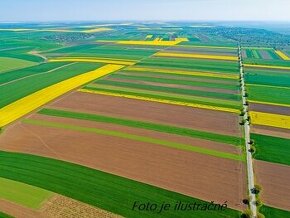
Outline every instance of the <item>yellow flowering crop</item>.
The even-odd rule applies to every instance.
[[[64,94],[80,86],[98,78],[120,69],[125,66],[119,65],[108,64],[97,69],[71,78],[55,84],[51,86],[47,87],[27,96],[16,101],[0,109],[0,128],[14,121],[31,112],[47,103]]]
[[[275,53],[284,60],[288,60],[286,61],[290,60],[290,58],[285,54],[281,51],[279,50],[275,50]]]
[[[290,129],[290,116],[283,115],[277,114],[267,113],[251,111],[250,114],[252,124],[268,126],[281,128]]]

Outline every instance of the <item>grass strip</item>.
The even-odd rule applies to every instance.
[[[199,153],[207,155],[239,161],[244,161],[244,160],[243,156],[224,152],[221,152],[213,150],[195,146],[179,143],[147,137],[140,136],[138,135],[128,134],[123,132],[106,130],[95,128],[90,128],[72,125],[65,124],[61,123],[44,121],[31,119],[25,119],[23,122],[28,124],[35,125],[50,127],[54,128],[58,128],[76,131],[92,133],[110,136],[117,137],[143,142],[155,144],[186,151]]]
[[[173,134],[195,138],[199,138],[212,141],[235,145],[240,146],[238,145],[242,144],[241,138],[233,136],[228,135],[224,135],[208,132],[191,129],[159,124],[149,122],[145,122],[136,120],[125,119],[121,118],[104,116],[100,115],[85,113],[76,112],[61,110],[44,108],[37,113],[52,116],[63,117],[77,119],[86,120],[105,123],[110,123],[125,126],[144,129]]]

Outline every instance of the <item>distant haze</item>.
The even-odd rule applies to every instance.
[[[253,20],[258,21],[290,21],[290,0],[0,0],[0,21],[4,22],[7,21],[99,21],[122,20],[168,20],[172,21],[179,20],[210,21],[214,20],[221,21],[249,21]]]

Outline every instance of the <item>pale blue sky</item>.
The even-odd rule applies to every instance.
[[[122,20],[213,20],[247,20],[278,21],[290,21],[290,0],[0,0],[0,21],[89,21]]]

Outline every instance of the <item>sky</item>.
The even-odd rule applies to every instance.
[[[180,20],[197,21],[286,21],[290,21],[290,0],[0,0],[0,22],[29,21],[99,21],[125,20],[176,21]]]

